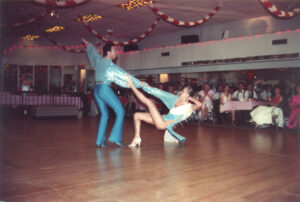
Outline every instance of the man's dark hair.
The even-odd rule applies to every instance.
[[[103,47],[103,57],[106,57],[107,56],[107,52],[111,51],[111,50],[114,45],[113,43],[106,43]]]

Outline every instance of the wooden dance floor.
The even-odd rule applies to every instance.
[[[184,128],[180,126],[175,130],[187,138],[185,145],[169,144],[163,144],[163,131],[157,131],[154,127],[147,125],[142,125],[142,143],[141,148],[118,147],[112,144],[105,148],[97,148],[95,142],[98,123],[98,118],[92,118],[61,120],[35,120],[29,117],[25,118],[1,118],[1,171],[0,176],[1,190],[0,201],[130,201],[300,201],[300,136],[281,131],[257,129],[247,129],[211,126],[202,126],[197,123],[184,124]],[[131,118],[126,118],[124,128],[124,143],[129,144],[133,136],[133,123]],[[108,128],[112,127],[111,121]]]

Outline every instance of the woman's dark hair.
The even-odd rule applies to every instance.
[[[227,83],[226,82],[223,86],[223,88],[222,92],[225,92],[225,87],[228,86],[229,87],[229,91],[230,93],[230,88],[231,86]]]
[[[107,52],[111,51],[111,50],[114,45],[113,43],[106,43],[103,47],[103,57],[106,57],[107,56]]]

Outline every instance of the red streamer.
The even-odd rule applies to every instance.
[[[146,32],[145,32],[141,35],[139,37],[132,39],[134,40],[126,41],[115,41],[103,36],[103,35],[100,34],[95,30],[87,23],[82,20],[81,21],[86,27],[86,28],[100,39],[106,42],[115,44],[116,45],[126,45],[136,43],[140,41],[150,34],[159,22],[160,18],[157,18],[153,24],[148,28]],[[82,17],[78,12],[77,13],[73,7],[73,9],[74,11],[81,20],[82,18]]]
[[[294,17],[298,14],[300,13],[300,8],[296,8],[289,12],[288,12],[281,10],[280,10],[273,4],[268,0],[260,0],[260,1],[265,8],[272,14],[279,18],[290,18]]]
[[[221,3],[219,6],[215,7],[213,12],[208,14],[208,15],[201,19],[196,21],[184,21],[178,20],[166,15],[166,14],[160,11],[155,7],[152,6],[154,5],[149,4],[148,7],[157,15],[163,19],[167,22],[171,23],[178,26],[189,27],[196,26],[202,24],[211,18],[219,11],[221,7],[220,8]]]

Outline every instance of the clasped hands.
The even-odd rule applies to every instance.
[[[127,72],[126,77],[127,85],[130,87],[134,86],[134,85],[131,80],[129,75]],[[141,81],[140,86],[141,87],[143,87],[144,83],[146,87],[149,87],[149,84],[145,82]]]

